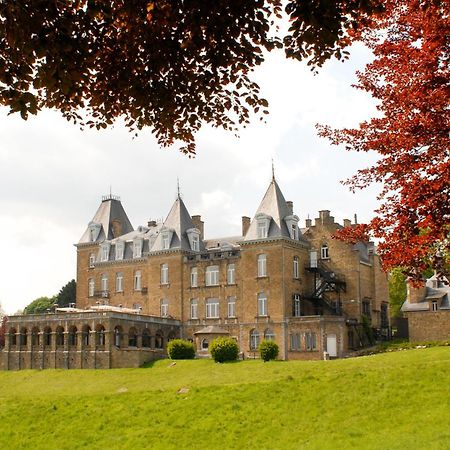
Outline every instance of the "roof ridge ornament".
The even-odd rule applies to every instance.
[[[275,181],[275,175],[274,162],[273,158],[271,159],[272,163],[272,181]]]

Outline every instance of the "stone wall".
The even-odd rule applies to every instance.
[[[406,313],[408,320],[409,341],[414,342],[440,340],[446,340],[450,339],[450,310],[441,310],[439,311],[419,311]]]

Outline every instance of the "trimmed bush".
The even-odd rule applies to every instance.
[[[279,350],[279,348],[277,344],[272,340],[263,340],[260,344],[258,348],[260,355],[261,359],[263,359],[265,363],[266,362],[270,360],[274,360],[278,356]]]
[[[215,361],[220,363],[228,361],[234,361],[238,358],[239,348],[237,343],[234,339],[227,337],[220,337],[213,340],[209,346],[209,350],[212,357]]]
[[[195,351],[194,344],[186,340],[180,339],[175,339],[170,341],[167,345],[167,351],[170,358],[178,360],[183,359],[194,359],[195,355]]]

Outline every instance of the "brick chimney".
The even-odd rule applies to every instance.
[[[344,226],[345,227],[350,227],[351,225],[351,220],[349,219],[345,219],[343,220]]]
[[[149,220],[147,226],[150,228],[156,227],[157,223],[155,220]]]
[[[191,218],[196,229],[197,228],[200,232],[200,237],[203,241],[204,237],[204,223],[201,219],[201,215],[195,215],[191,217]]]
[[[293,215],[293,202],[291,201],[286,201],[286,202],[290,215]]]
[[[426,294],[426,287],[424,283],[422,286],[418,287],[413,286],[411,282],[408,279],[407,284],[407,300],[411,303],[417,303],[424,299],[424,298]]]
[[[312,225],[312,220],[309,218],[308,217],[305,221],[305,224],[307,228],[310,228]]]
[[[246,216],[242,216],[242,236],[245,236],[250,226],[251,220],[250,218]]]

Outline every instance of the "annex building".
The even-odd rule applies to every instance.
[[[77,296],[74,308],[58,308],[51,314],[9,317],[5,348],[0,355],[0,363],[4,369],[63,367],[81,368],[133,367],[155,358],[164,357],[167,341],[180,337],[194,341],[199,356],[208,355],[208,345],[216,336],[229,336],[237,340],[243,358],[258,358],[258,345],[262,339],[273,339],[280,346],[280,359],[322,359],[325,351],[332,357],[343,357],[349,352],[367,344],[367,327],[380,338],[389,336],[388,289],[373,242],[360,242],[354,245],[333,239],[336,230],[352,226],[350,219],[339,225],[326,209],[314,220],[307,219],[302,227],[290,201],[286,201],[274,176],[253,218],[242,217],[242,232],[239,236],[205,239],[202,216],[191,216],[179,194],[163,222],[150,221],[146,226],[133,227],[118,197],[106,195],[77,245]]]

